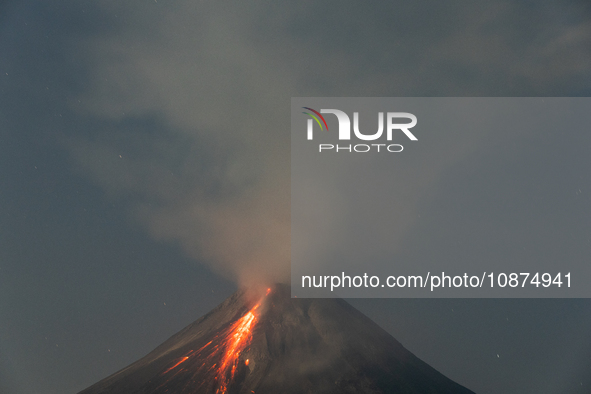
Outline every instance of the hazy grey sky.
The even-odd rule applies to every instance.
[[[289,108],[291,96],[588,96],[591,92],[591,11],[585,1],[395,2],[370,3],[334,1],[282,3],[260,2],[207,3],[150,1],[115,2],[99,1],[7,1],[0,6],[0,391],[10,393],[74,393],[133,361],[220,302],[236,288],[236,279],[250,283],[253,274],[277,281],[289,274]],[[589,393],[591,359],[590,300],[358,300],[352,302],[399,339],[407,348],[448,376],[478,393]],[[473,219],[457,216],[462,205],[514,204],[515,209],[525,209],[532,198],[548,206],[550,216],[555,189],[544,189],[547,174],[571,187],[568,173],[555,174],[545,166],[513,174],[514,200],[494,200],[487,179],[495,179],[517,164],[501,160],[510,149],[525,149],[519,139],[448,169],[433,195],[421,196],[421,209],[430,214],[413,230],[424,236],[442,236],[442,226],[471,236]],[[572,157],[581,158],[589,139],[574,140],[556,138],[558,150],[576,150]],[[579,221],[568,242],[589,242],[589,227]],[[533,176],[540,188],[523,190],[521,186]],[[465,202],[451,198],[465,187]],[[589,205],[581,204],[581,217],[589,218]],[[572,160],[571,166],[588,166],[589,162]],[[502,226],[502,216],[488,230]],[[445,252],[445,236],[437,240]]]
[[[589,151],[591,136],[589,132],[591,99],[584,97],[483,98],[465,97],[409,98],[300,98],[292,100],[291,192],[292,216],[292,281],[296,296],[387,297],[401,292],[408,297],[454,296],[459,297],[590,297],[591,270],[585,257],[590,251],[591,196],[587,186],[591,184]],[[340,275],[377,275],[383,285],[388,275],[463,275],[482,275],[493,272],[499,273],[551,273],[554,280],[558,272],[576,279],[576,284],[541,289],[534,286],[503,287],[486,285],[480,288],[437,288],[434,293],[424,289],[373,286],[301,289],[303,276]],[[364,130],[377,130],[377,111],[402,110],[411,112],[420,120],[411,131],[420,138],[412,142],[400,131],[388,142],[385,137],[372,142],[404,144],[404,151],[389,154],[384,146],[379,154],[375,147],[368,153],[349,152],[341,148],[366,142],[361,140],[339,141],[333,132],[338,126],[335,117],[326,115],[330,132],[317,130],[313,141],[308,140],[303,129],[308,117],[300,109],[307,105],[316,108],[338,108],[348,114],[358,110]],[[319,151],[318,143],[341,146],[339,153],[334,149]]]

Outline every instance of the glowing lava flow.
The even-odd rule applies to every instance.
[[[215,393],[222,394],[227,392],[228,385],[233,379],[238,364],[240,353],[249,345],[252,338],[252,330],[257,319],[256,312],[261,303],[259,303],[233,325],[230,331],[229,338],[225,344],[226,350],[222,358],[218,371],[218,380],[219,386]]]
[[[210,378],[200,378],[201,382],[198,386],[193,386],[191,390],[199,390],[202,386],[216,388],[215,394],[226,394],[229,386],[233,380],[238,367],[241,353],[249,346],[252,340],[252,332],[257,322],[259,314],[258,310],[263,300],[261,300],[242,317],[217,335],[205,345],[196,351],[191,350],[165,370],[162,375],[171,373],[171,377],[161,384],[158,389],[164,387],[168,381],[176,376],[189,373],[199,377],[203,373]],[[199,367],[177,368],[186,361],[195,357],[205,361]],[[249,366],[249,360],[245,360],[244,365]],[[266,297],[272,290],[267,289]]]
[[[165,374],[169,372],[173,369],[175,368],[182,363],[189,359],[188,355],[187,357],[186,355],[185,357],[183,357],[175,364],[166,370],[164,373]]]

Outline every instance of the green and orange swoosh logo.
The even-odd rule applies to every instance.
[[[321,119],[328,132],[328,127],[326,122],[323,116],[317,111],[311,108],[307,107],[301,107],[312,112],[313,112],[313,114],[308,112],[301,112],[312,117],[318,124],[321,128],[322,131],[323,129],[322,123],[319,120]],[[317,118],[319,117],[320,119]]]

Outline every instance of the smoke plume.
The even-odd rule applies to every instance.
[[[92,176],[112,197],[127,205],[134,218],[145,225],[152,237],[178,243],[188,254],[228,278],[244,283],[286,281],[289,276],[290,242],[289,134],[289,105],[291,96],[315,96],[494,95],[502,90],[502,95],[533,93],[539,81],[553,77],[543,94],[561,94],[551,86],[572,86],[591,64],[588,54],[570,50],[589,40],[588,29],[575,21],[560,21],[546,29],[550,36],[540,41],[527,41],[519,31],[538,28],[536,21],[545,21],[552,10],[539,10],[540,18],[529,17],[529,8],[502,2],[466,9],[460,14],[440,10],[437,1],[414,9],[431,28],[419,29],[409,25],[403,9],[373,9],[351,3],[346,13],[339,14],[340,3],[322,5],[327,9],[316,9],[316,4],[304,2],[286,9],[264,3],[234,4],[232,9],[216,4],[188,2],[169,4],[141,2],[133,3],[101,3],[99,9],[109,18],[110,30],[76,41],[76,54],[87,63],[89,79],[85,91],[71,98],[71,108],[91,123],[91,132],[63,138],[81,172]],[[412,178],[435,182],[436,174],[477,149],[486,139],[456,147],[447,154],[427,156],[421,167],[413,170]],[[413,203],[428,184],[391,203],[404,207],[403,227],[413,225]],[[506,15],[526,15],[532,26],[507,26],[499,23]],[[343,31],[324,31],[323,17],[342,18]],[[463,74],[456,64],[471,64],[471,74]],[[479,80],[479,71],[489,76]]]

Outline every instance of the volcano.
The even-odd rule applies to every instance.
[[[444,376],[409,352],[395,339],[367,317],[342,299],[299,299],[290,297],[290,287],[283,285],[277,285],[256,297],[245,291],[238,291],[213,310],[173,336],[140,360],[84,390],[79,394],[182,394],[186,393],[239,394],[345,393],[468,394],[472,392]]]

